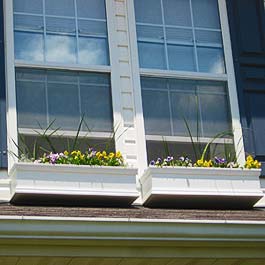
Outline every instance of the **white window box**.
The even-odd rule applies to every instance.
[[[12,182],[11,193],[12,191],[12,202],[19,204],[53,204],[79,205],[126,206],[131,204],[139,195],[136,189],[136,179],[137,169],[118,167],[107,167],[91,166],[36,164],[31,163],[15,163],[11,170],[10,175]]]
[[[161,168],[149,167],[144,173],[140,180],[142,187],[142,198],[145,205],[151,207],[164,207],[202,208],[225,209],[232,209],[251,208],[263,195],[260,186],[260,169],[254,169],[250,170],[244,169],[203,168],[169,167]]]

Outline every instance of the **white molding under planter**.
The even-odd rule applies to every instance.
[[[35,204],[55,205],[108,206],[129,206],[139,195],[136,189],[136,179],[137,169],[121,167],[108,167],[73,165],[56,165],[46,164],[24,163],[19,162],[14,164],[10,172],[10,176],[12,181],[11,188],[12,197],[11,202],[18,204],[24,204],[28,205]]]
[[[155,167],[149,167],[140,178],[140,182],[142,187],[142,194],[143,204],[150,207],[169,208],[184,208],[231,209],[245,209],[252,208],[254,204],[262,198],[263,194],[260,185],[260,169],[238,169],[210,168],[182,167],[165,167],[161,168]]]

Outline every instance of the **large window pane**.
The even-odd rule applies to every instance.
[[[79,101],[78,92],[78,88],[77,84],[68,84],[48,83],[47,87],[48,91],[48,109],[49,117],[51,122],[55,119],[54,126],[58,127],[63,130],[77,130],[80,119]]]
[[[159,0],[135,0],[134,2],[136,14],[136,22],[147,23],[157,24],[161,24],[162,22],[162,18],[161,1]]]
[[[217,73],[220,74],[225,73],[225,67],[223,51],[221,49],[215,48],[204,48],[200,47],[202,48],[198,48],[198,58],[199,68],[201,72]]]
[[[218,1],[216,0],[192,0],[192,5],[194,20],[195,27],[199,27],[210,28],[219,29],[220,27],[220,22],[218,8]]]
[[[194,53],[194,48],[192,47],[186,46],[172,45],[168,45],[169,68],[169,69],[174,70],[189,71],[193,71],[197,68],[195,68]]]
[[[44,82],[38,82],[28,81],[21,79],[23,80],[17,80],[16,84],[17,94],[16,93],[17,99],[18,123],[20,128],[37,128],[39,124],[46,129],[47,125],[47,117],[46,113],[47,113],[46,105],[45,86]]]
[[[83,64],[92,65],[108,65],[109,63],[109,59],[107,45],[107,40],[102,38],[88,38],[80,37],[79,40],[79,63]]]
[[[166,69],[165,54],[164,44],[146,43],[138,43],[140,67],[145,68],[164,69]]]
[[[23,12],[37,14],[42,14],[43,12],[43,5],[42,0],[14,0],[13,3],[14,7],[14,11],[17,12]],[[8,0],[10,1],[12,0]]]
[[[36,33],[16,32],[15,33],[15,58],[27,61],[41,62],[44,58],[43,53],[43,38],[42,34]]]
[[[148,91],[144,90],[142,91],[143,101],[143,105],[145,124],[145,130],[146,134],[163,135],[169,135],[171,134],[169,106],[168,103],[168,96],[167,92],[153,91]]]
[[[76,0],[77,4],[77,11],[78,17],[87,18],[106,19],[105,8],[105,0],[89,0],[89,3],[88,2],[87,0]],[[88,5],[89,4],[89,8]]]
[[[34,30],[43,31],[43,18],[39,16],[23,15],[14,15],[14,26],[15,30]]]
[[[165,23],[168,25],[187,26],[191,26],[191,15],[190,2],[186,0],[163,0],[164,6]]]
[[[57,1],[51,0],[45,0],[45,4],[46,12],[47,15],[66,16],[70,16],[74,17],[75,15],[75,11],[74,0],[55,0]]]
[[[49,62],[71,63],[76,63],[76,40],[74,37],[68,36],[51,35],[47,35],[46,40],[46,60]]]

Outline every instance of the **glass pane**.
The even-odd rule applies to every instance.
[[[149,78],[141,78],[141,85],[142,89],[144,89],[149,90],[147,89],[167,90],[168,88],[168,83],[167,79],[157,78],[151,78],[147,77]]]
[[[71,33],[75,34],[76,32],[76,27],[75,20],[73,19],[67,19],[46,17],[46,27],[47,31],[54,32]]]
[[[216,73],[220,74],[225,73],[225,67],[223,51],[221,49],[215,48],[198,48],[197,51],[198,51],[198,55],[199,71],[201,72]]]
[[[77,84],[78,82],[78,74],[77,72],[67,71],[48,71],[47,74],[47,82],[54,83],[56,82],[67,83]]]
[[[81,107],[82,115],[85,115],[85,120],[88,126],[91,131],[102,131],[109,132],[113,131],[112,126],[113,126],[112,111],[112,106],[110,90],[109,86],[85,85],[81,85],[80,90],[81,88]]]
[[[13,0],[13,4],[14,12],[23,12],[28,13],[41,14],[43,13],[43,9],[42,0]],[[12,0],[7,0],[10,1]]]
[[[192,6],[194,19],[194,23],[195,27],[200,27],[209,28],[220,29],[220,22],[218,8],[218,4],[217,0],[199,0],[201,1],[196,0],[192,0]]]
[[[44,82],[18,81],[16,83],[17,111],[18,113],[18,128],[35,128],[39,129],[39,123],[43,128],[47,128],[47,121],[46,112],[47,114],[46,105],[45,86]]]
[[[174,135],[181,136],[185,136],[189,137],[189,135],[186,125],[185,127],[184,119],[186,119],[189,128],[193,136],[197,137],[201,135],[200,132],[201,132],[200,125],[201,123],[199,117],[200,117],[199,112],[196,94],[195,95],[194,91],[187,92],[187,89],[183,90],[183,92],[171,92],[170,96],[171,100],[172,113],[173,125]],[[197,128],[198,125],[198,130]]]
[[[43,56],[43,36],[42,34],[34,33],[29,33],[15,32],[15,58],[18,59],[32,61],[43,61],[44,57]]]
[[[143,104],[143,109],[145,125],[145,132],[146,134],[157,135],[171,135],[170,118],[170,114],[168,100],[168,96],[167,92],[153,91],[142,90]]]
[[[139,59],[140,67],[145,68],[164,69],[166,69],[165,56],[165,51],[164,46],[163,44],[159,44],[147,43],[139,42],[138,45],[139,55]]]
[[[201,104],[202,108],[202,116],[203,122],[204,136],[213,136],[219,133],[231,130],[231,128],[229,122],[228,123],[229,117],[228,106],[227,101],[227,97],[224,95],[216,95],[202,94],[204,95],[200,95]]]
[[[45,72],[44,70],[30,69],[23,69],[23,68],[16,71],[16,80],[21,81],[30,81],[28,80],[37,81],[45,81]]]
[[[158,24],[162,24],[162,20],[161,1],[159,0],[135,0],[134,2],[135,10],[136,22],[147,23]]]
[[[79,80],[80,84],[93,84],[106,86],[110,86],[110,80],[109,75],[105,74],[95,73],[91,74],[85,73],[79,73]]]
[[[194,161],[196,160],[196,159],[193,148],[191,143],[182,143],[178,142],[178,143],[171,142],[167,142],[166,148],[165,148],[165,143],[164,143],[161,138],[161,141],[146,141],[147,149],[148,162],[155,160],[160,157],[160,158],[164,158],[168,156],[167,150],[166,149],[167,148],[169,152],[170,155],[177,159],[178,158],[182,156],[187,156]],[[203,148],[206,146],[203,144],[201,144],[201,148]],[[199,146],[195,144],[195,145],[198,150]]]
[[[136,25],[137,33],[138,40],[161,41],[163,42],[164,40],[164,36],[163,27],[153,26],[148,26]]]
[[[80,120],[79,100],[78,95],[78,89],[77,85],[71,84],[62,84],[54,83],[56,84],[48,83],[47,87],[48,89],[48,110],[50,122],[55,120],[53,128],[55,129],[58,127],[63,130],[70,130],[77,131]]]
[[[36,30],[43,31],[43,18],[38,16],[22,15],[14,15],[14,25],[15,29],[24,30]]]
[[[195,32],[196,36],[196,40],[198,44],[222,44],[222,37],[221,32],[210,31],[204,30],[196,30]]]
[[[88,38],[80,37],[79,40],[79,63],[83,64],[96,65],[109,65],[108,46],[107,40],[106,39],[94,38]]]
[[[193,44],[193,34],[191,29],[185,29],[175,28],[171,28],[167,27],[166,30],[167,43],[168,42],[183,42]]]
[[[168,25],[187,26],[191,26],[191,12],[190,5],[189,1],[185,0],[163,0],[164,6],[165,23]]]
[[[192,47],[186,46],[172,45],[168,45],[169,69],[173,70],[190,71],[195,71],[195,65],[194,52],[194,48]]]
[[[94,35],[103,36],[107,36],[107,24],[106,22],[98,21],[80,20],[78,20],[78,25],[79,35]]]
[[[105,0],[89,0],[89,3],[88,2],[87,0],[77,0],[77,13],[78,17],[88,18],[105,19],[106,19],[105,8]],[[88,9],[88,4],[89,4],[89,8]]]
[[[75,63],[76,61],[76,39],[75,37],[65,36],[51,35],[47,35],[46,40],[46,60],[49,62],[71,63]]]
[[[51,0],[45,0],[45,5],[46,13],[47,15],[66,16],[70,16],[74,17],[75,15],[75,11],[74,0],[55,0],[57,1]]]

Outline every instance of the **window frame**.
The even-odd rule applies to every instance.
[[[224,54],[227,74],[211,74],[207,73],[148,69],[140,69],[139,66],[135,16],[134,5],[134,0],[124,0],[128,37],[129,57],[131,69],[131,80],[133,89],[134,119],[134,125],[136,129],[136,149],[138,172],[140,176],[148,166],[146,144],[142,103],[140,79],[141,75],[149,77],[159,77],[202,80],[225,81],[227,82],[229,100],[232,119],[232,126],[234,133],[234,139],[238,160],[242,164],[245,160],[244,147],[242,133],[242,129],[240,119],[232,52],[226,4],[226,0],[218,0],[222,36],[223,40]],[[118,125],[115,135],[115,143],[116,149],[121,151],[125,156],[128,155],[124,143],[125,142],[123,134],[130,126],[123,123],[121,86],[120,81],[120,68],[118,42],[117,38],[118,24],[115,10],[116,8],[114,0],[106,0],[106,11],[110,66],[83,66],[68,64],[64,64],[65,70],[93,72],[109,73],[111,78],[111,89],[113,113],[113,125]],[[8,0],[4,0],[5,34],[6,84],[7,98],[7,133],[9,155],[8,164],[9,171],[12,167],[13,163],[18,161],[15,157],[10,155],[10,153],[17,154],[17,148],[14,143],[18,140],[17,125],[16,94],[15,83],[15,66],[58,70],[62,69],[62,65],[53,63],[39,64],[35,63],[31,64],[14,60],[14,37],[13,14],[13,1]],[[176,140],[173,136],[172,140]]]
[[[196,72],[181,71],[169,70],[147,69],[140,68],[139,63],[139,58],[137,42],[136,23],[134,4],[134,0],[127,0],[129,25],[131,25],[129,33],[130,35],[131,55],[133,59],[133,69],[134,88],[136,96],[135,97],[137,112],[143,113],[141,90],[140,80],[141,76],[146,77],[174,78],[179,79],[188,79],[214,81],[226,81],[228,92],[227,90],[231,115],[232,127],[234,135],[233,139],[239,164],[243,164],[245,160],[245,153],[244,148],[242,128],[240,120],[239,106],[237,92],[237,87],[232,53],[231,42],[228,19],[226,0],[218,0],[218,4],[222,37],[223,39],[223,48],[226,70],[226,74],[216,74]],[[145,140],[150,139],[159,140],[159,137],[144,134],[144,144],[138,147],[142,153],[147,153]],[[187,138],[172,136],[167,138],[166,140],[178,142],[182,140],[187,140]],[[148,162],[146,157],[146,161],[141,161],[140,167],[143,171]],[[144,129],[144,122],[143,117],[137,120]],[[208,141],[207,138],[202,140]],[[138,142],[140,137],[138,136]],[[160,140],[161,142],[161,135]]]
[[[39,63],[31,62],[31,63],[20,60],[15,60],[14,39],[13,6],[13,0],[3,0],[5,28],[4,30],[5,42],[6,81],[7,103],[7,144],[9,152],[8,161],[8,169],[10,170],[13,164],[18,161],[17,157],[18,151],[16,144],[18,140],[17,110],[16,105],[16,95],[15,72],[15,67],[32,69],[55,70],[67,70],[79,72],[98,73],[104,73],[109,74],[110,78],[112,105],[113,127],[115,128],[116,124],[120,124],[119,125],[115,132],[115,145],[117,150],[123,150],[123,145],[121,137],[118,137],[124,129],[123,125],[120,125],[122,120],[121,111],[121,100],[119,91],[115,88],[119,85],[118,74],[114,69],[117,69],[118,65],[117,50],[117,45],[115,39],[115,28],[114,24],[115,14],[115,8],[112,1],[105,0],[107,31],[109,55],[109,65],[83,65],[63,63],[46,63],[48,62]],[[94,132],[89,135],[92,138],[104,138],[109,137],[114,133]],[[80,133],[81,137],[87,135]],[[73,134],[69,132],[69,136],[73,136]]]

